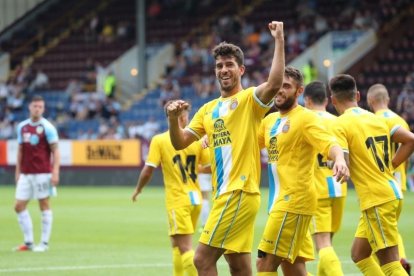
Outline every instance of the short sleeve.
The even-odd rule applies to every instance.
[[[159,140],[157,136],[154,136],[150,144],[149,151],[146,162],[144,163],[147,165],[155,168],[158,167],[161,161],[161,155],[160,144]]]
[[[198,140],[206,134],[206,132],[204,126],[204,116],[206,109],[206,105],[203,105],[195,114],[189,125],[186,128],[186,130],[190,131],[192,133],[196,136]]]
[[[49,144],[53,144],[58,142],[59,138],[58,137],[58,133],[56,129],[52,124],[48,123],[49,124],[45,124],[45,130],[46,138]]]

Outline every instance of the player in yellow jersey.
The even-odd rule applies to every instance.
[[[317,275],[343,275],[340,261],[335,252],[332,246],[332,239],[334,234],[339,230],[343,216],[347,186],[346,182],[336,182],[328,165],[328,160],[318,153],[316,158],[314,174],[318,200],[317,210],[311,221],[311,230],[319,256],[318,271]],[[305,107],[314,111],[321,120],[327,129],[331,132],[337,117],[325,111],[328,101],[325,84],[319,81],[315,81],[306,85],[304,92]]]
[[[330,80],[330,88],[332,95],[332,102],[339,114],[334,130],[337,138],[349,158],[351,178],[359,198],[360,209],[362,213],[352,247],[352,258],[360,270],[366,275],[407,275],[399,261],[398,246],[398,231],[397,222],[402,194],[392,174],[392,168],[397,167],[407,159],[414,150],[414,135],[400,126],[390,127],[372,113],[358,107],[359,96],[353,76],[341,74]],[[393,158],[390,157],[390,141],[401,143],[400,147]],[[379,260],[381,267],[371,257],[371,252],[375,252]]]
[[[387,88],[381,84],[376,84],[371,86],[368,90],[367,95],[367,102],[369,106],[376,115],[385,120],[388,125],[392,126],[399,125],[405,129],[409,131],[409,127],[406,121],[388,108],[389,100],[389,96]],[[407,168],[408,160],[402,163],[399,167],[395,169],[394,176],[401,189],[403,193],[407,190]],[[410,274],[411,266],[406,259],[406,255],[402,239],[400,233],[399,235],[398,246],[400,258],[400,261],[407,273]],[[391,143],[391,158],[394,156],[398,148],[399,144],[395,143]],[[403,200],[399,201],[402,205]]]
[[[299,105],[297,99],[303,92],[303,77],[298,69],[291,67],[286,67],[282,87],[277,93],[274,100],[275,105],[279,112],[272,113],[263,119],[259,133],[259,146],[267,148],[271,203],[269,216],[259,246],[257,268],[259,275],[277,275],[277,270],[280,264],[284,262],[282,266],[284,275],[307,275],[305,263],[308,258],[299,252],[305,250],[306,238],[312,247],[311,238],[308,234],[310,219],[315,213],[317,205],[317,195],[314,183],[314,165],[318,151],[333,161],[333,174],[337,181],[345,181],[349,175],[343,153],[335,138],[323,125],[320,118],[313,112]],[[272,196],[277,186],[279,190],[278,195]]]
[[[215,74],[220,86],[221,97],[205,104],[197,112],[188,127],[184,129],[180,128],[177,122],[177,118],[187,103],[183,101],[176,101],[168,106],[170,134],[172,143],[176,149],[183,149],[206,134],[208,137],[212,172],[213,194],[213,205],[199,241],[194,261],[198,271],[199,275],[217,275],[216,261],[224,254],[232,275],[251,275],[251,253],[254,231],[254,224],[260,201],[259,185],[260,181],[260,154],[257,139],[257,134],[261,120],[272,105],[272,99],[282,83],[284,67],[284,44],[283,23],[274,21],[268,25],[275,42],[274,54],[267,82],[255,87],[244,89],[241,84],[241,77],[245,71],[243,51],[235,45],[223,42],[216,46],[213,50],[213,55],[215,59]]]
[[[132,200],[136,201],[138,196],[146,184],[149,183],[155,168],[161,164],[162,168],[165,190],[165,195],[169,224],[169,233],[173,250],[174,275],[198,275],[193,262],[194,254],[192,247],[192,238],[201,209],[201,194],[198,183],[197,176],[197,171],[200,166],[209,166],[209,158],[208,153],[202,148],[201,143],[194,143],[182,150],[175,150],[171,143],[168,131],[154,136],[150,144],[149,153],[143,169],[140,174],[137,185],[132,195]],[[184,127],[188,124],[189,118],[189,107],[181,113],[178,119],[180,126]]]

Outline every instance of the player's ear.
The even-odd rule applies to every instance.
[[[356,93],[356,101],[359,102],[360,100],[360,93],[358,90]]]

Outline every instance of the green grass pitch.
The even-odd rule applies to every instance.
[[[23,241],[13,209],[14,199],[14,186],[0,186],[0,275],[172,275],[171,252],[167,231],[167,222],[164,207],[163,188],[148,186],[140,196],[137,203],[133,204],[129,199],[134,187],[60,187],[56,198],[52,199],[54,218],[53,231],[49,251],[44,253],[24,252],[12,252],[12,248]],[[361,275],[350,259],[350,248],[354,232],[359,216],[357,199],[353,190],[349,192],[342,228],[334,240],[334,245],[343,265],[345,275]],[[403,211],[399,226],[404,239],[408,258],[414,260],[414,235],[412,235],[414,227],[414,193],[407,193]],[[265,207],[267,200],[267,190],[263,190],[261,209],[257,219],[254,245],[256,249],[266,221]],[[35,241],[38,242],[40,235],[40,213],[36,202],[31,202],[29,208],[34,223]],[[220,275],[230,275],[225,262],[221,259],[218,265]],[[307,266],[311,273],[316,274],[316,262],[310,262]],[[252,261],[254,265],[257,250],[254,250]],[[196,244],[198,234],[193,238]]]

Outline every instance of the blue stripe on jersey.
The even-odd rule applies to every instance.
[[[220,117],[220,109],[222,105],[222,102],[218,102],[217,106],[214,109],[212,113],[212,119],[216,119]]]
[[[275,135],[278,128],[281,122],[281,118],[278,118],[273,126],[270,131],[270,137],[274,136]]]
[[[191,190],[189,193],[191,204],[192,205],[196,205],[196,204],[193,192]]]
[[[220,147],[218,147],[214,149],[217,172],[217,184],[218,182],[217,188],[217,192],[216,196],[218,197],[220,193],[220,189],[223,183],[223,177],[224,173],[223,162],[222,152]],[[220,117],[220,109],[223,103],[219,101],[212,113],[212,119],[216,119]]]
[[[273,174],[272,169],[272,165],[270,164],[268,164],[268,168],[269,186],[269,191],[268,206],[267,211],[268,209],[268,213],[270,213],[271,207],[272,207],[274,202],[275,188],[275,183]]]
[[[327,177],[326,180],[327,180],[329,195],[330,198],[334,198],[336,195],[335,196],[335,191],[334,182],[332,177]]]
[[[389,183],[392,188],[397,199],[402,199],[402,197],[401,190],[397,187],[396,183],[392,180],[389,180]]]
[[[217,177],[217,192],[216,196],[218,197],[220,194],[220,189],[223,183],[224,169],[223,164],[223,160],[221,147],[218,147],[214,149],[216,165]]]

